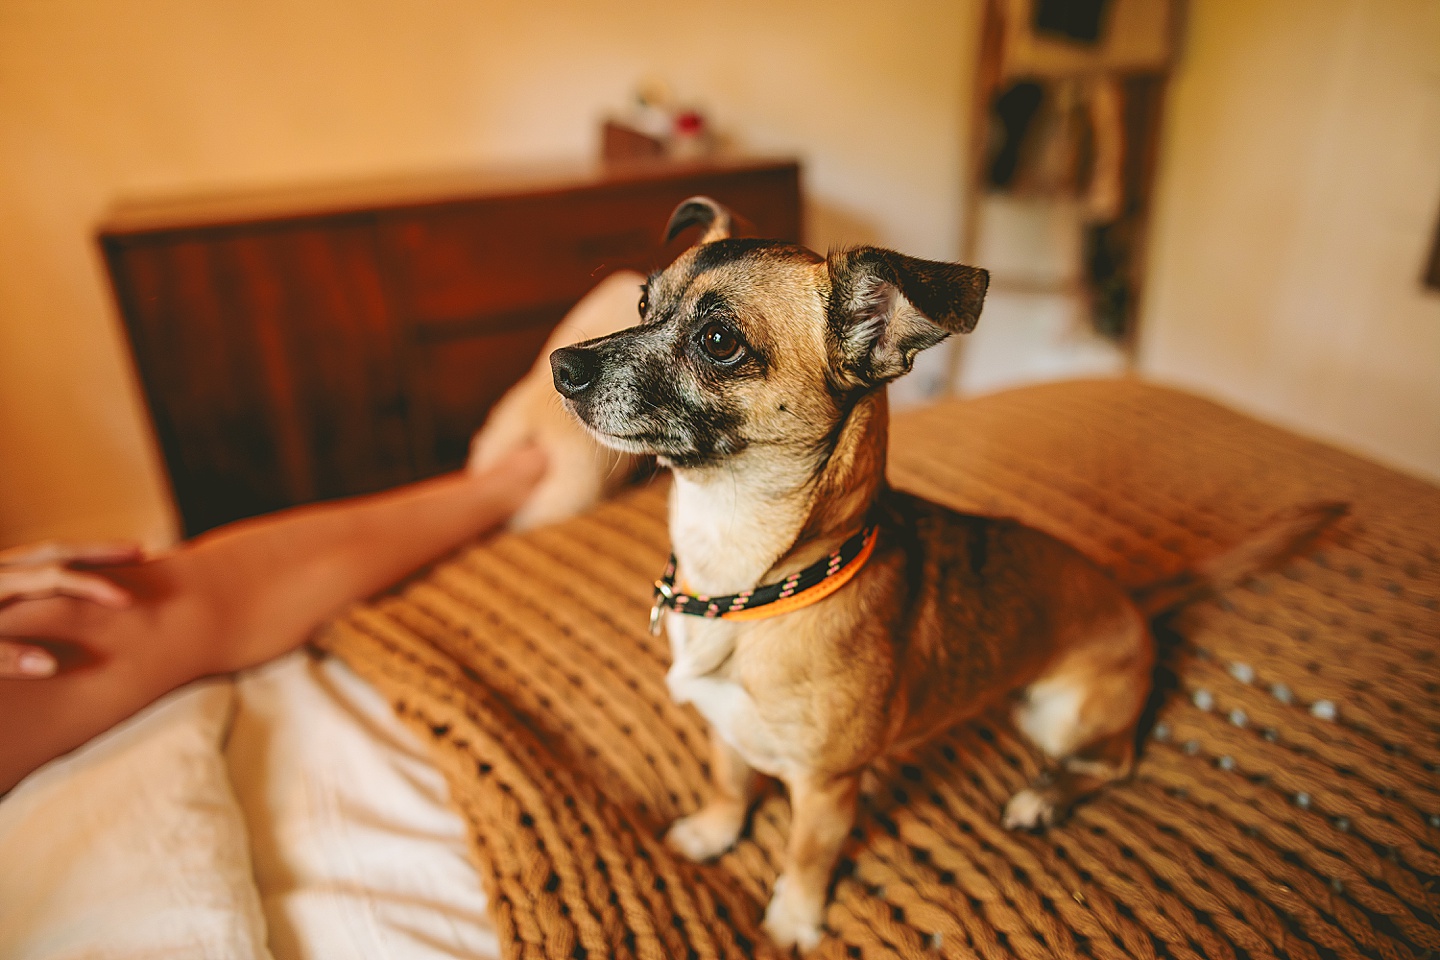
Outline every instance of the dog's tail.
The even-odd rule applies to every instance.
[[[1177,575],[1137,589],[1131,596],[1147,618],[1153,618],[1275,566],[1306,548],[1320,533],[1349,511],[1349,504],[1341,502],[1326,501],[1303,504],[1279,513],[1239,543],[1218,555],[1205,559]]]

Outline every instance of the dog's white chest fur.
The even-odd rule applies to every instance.
[[[672,612],[667,617],[666,627],[672,653],[672,665],[667,674],[667,682],[672,698],[678,703],[692,703],[711,724],[720,727],[728,727],[737,714],[745,712],[753,706],[741,685],[733,679],[729,661],[733,652],[735,631],[732,625],[723,622],[703,621]]]
[[[736,640],[741,628],[731,623],[687,616],[671,612],[667,617],[666,626],[674,661],[667,675],[667,686],[676,703],[692,703],[718,735],[738,751],[752,767],[770,776],[784,776],[791,764],[791,744],[766,720],[754,699],[738,679]]]
[[[699,478],[676,475],[670,507],[672,541],[681,560],[679,581],[687,592],[720,596],[755,586],[778,557],[790,546],[803,519],[794,506],[755,510],[765,491],[798,481],[763,467]],[[717,733],[761,772],[780,777],[788,765],[787,739],[766,718],[740,680],[745,652],[741,637],[754,632],[752,626],[673,613],[665,616],[673,664],[666,677],[670,692],[678,703],[692,703]]]

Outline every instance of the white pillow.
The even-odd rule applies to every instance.
[[[33,773],[0,802],[0,955],[9,958],[268,958],[264,920],[253,880],[245,828],[220,750],[235,698],[230,681],[208,681],[180,689],[95,740]]]
[[[459,815],[450,808],[445,780],[429,759],[427,746],[399,720],[382,696],[339,661],[299,651],[242,676],[237,686],[239,704],[226,750],[234,786],[250,830],[256,878],[270,932],[270,948],[277,959],[374,957],[416,960],[500,956],[479,877],[468,857],[467,832]]]

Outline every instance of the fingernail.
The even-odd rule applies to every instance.
[[[50,654],[38,651],[27,651],[20,654],[17,660],[17,667],[21,674],[32,677],[50,677],[56,672],[57,666],[56,660]]]

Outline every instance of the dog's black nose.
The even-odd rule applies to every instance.
[[[566,398],[575,398],[587,390],[593,384],[598,368],[598,355],[590,349],[572,348],[555,349],[550,358],[555,388]]]

